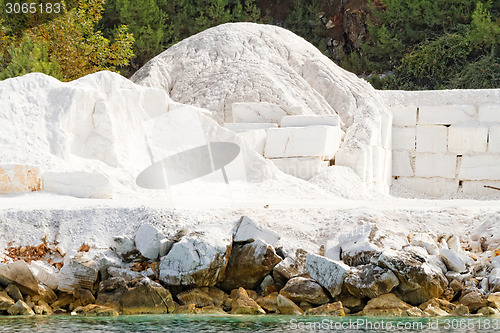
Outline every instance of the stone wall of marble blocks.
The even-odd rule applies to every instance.
[[[413,191],[422,193],[435,197],[449,196],[460,192],[473,195],[499,195],[497,191],[484,186],[500,187],[500,134],[500,88],[491,90],[456,90],[411,92],[393,91],[381,92],[393,116],[392,137],[392,175],[395,182]]]

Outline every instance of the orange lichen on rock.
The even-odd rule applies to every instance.
[[[11,258],[17,260],[23,260],[29,262],[35,260],[45,260],[47,254],[51,254],[53,251],[44,243],[37,246],[29,246],[9,247],[6,251],[6,255]]]
[[[39,171],[36,167],[23,165],[2,165],[0,168],[0,193],[16,193],[37,191],[41,191],[41,179],[39,175]]]
[[[495,256],[500,256],[500,249],[496,249],[494,252],[494,256],[497,257]]]

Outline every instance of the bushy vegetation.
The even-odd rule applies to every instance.
[[[281,1],[239,0],[65,0],[62,13],[30,13],[19,15],[3,15],[0,19],[0,79],[40,71],[64,80],[71,80],[102,69],[116,70],[128,77],[149,60],[172,45],[194,34],[222,23],[243,21],[276,24],[291,30],[309,41],[344,68],[369,79],[376,88],[387,89],[500,88],[500,1],[482,0],[366,0],[367,15],[362,15],[367,33],[356,45],[346,42],[342,45],[332,39],[325,13],[341,0],[285,0]],[[32,0],[36,3],[61,3],[61,0]],[[6,3],[20,1],[0,0],[3,10]],[[269,11],[271,3],[281,12]]]

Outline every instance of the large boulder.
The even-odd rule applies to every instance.
[[[175,308],[175,304],[169,290],[154,282],[146,278],[143,279],[133,284],[125,291],[120,300],[121,308],[121,312],[127,315],[161,313],[167,313],[172,312]]]
[[[306,311],[305,314],[306,315],[329,316],[342,317],[346,316],[345,315],[345,311],[342,302],[338,301],[337,302],[325,304],[315,308],[312,308]]]
[[[97,263],[86,255],[86,253],[78,253],[77,255],[67,258],[59,273],[58,282],[58,289],[65,292],[71,293],[78,287],[86,289],[93,289],[93,288],[98,276],[98,267]]]
[[[365,307],[362,312],[363,315],[368,316],[394,316],[399,317],[407,315],[407,311],[411,309],[412,306],[404,302],[391,293],[389,293],[370,300]]]
[[[378,265],[382,267],[390,269],[397,277],[400,282],[396,289],[400,295],[402,300],[413,305],[418,305],[432,298],[439,298],[448,285],[448,281],[439,268],[426,262],[424,258],[418,256],[411,252],[403,251],[386,250],[378,257]]]
[[[439,252],[441,258],[446,265],[449,270],[459,272],[459,273],[466,272],[467,269],[465,264],[461,257],[455,252],[451,250],[443,248],[441,248]]]
[[[219,225],[210,225],[204,230],[197,233],[192,233],[185,236],[178,242],[174,244],[166,256],[162,257],[159,266],[160,276],[160,280],[166,284],[170,285],[213,286],[224,279],[224,275],[229,259],[232,247],[232,233],[230,228],[224,228]]]
[[[306,258],[308,253],[302,249],[297,249],[294,256],[288,256],[277,265],[273,268],[273,276],[274,280],[283,284],[290,279],[300,276],[306,275],[305,270],[305,264]]]
[[[308,254],[306,261],[305,268],[308,274],[322,286],[329,291],[332,297],[334,297],[340,294],[344,280],[350,269],[348,266],[343,263],[338,261],[334,261],[322,256],[313,254]]]
[[[0,291],[0,311],[4,311],[11,307],[11,306],[15,304],[15,302],[4,290]]]
[[[253,315],[264,314],[266,313],[258,303],[248,295],[247,291],[241,287],[235,291],[231,293],[232,299],[231,312],[232,314]]]
[[[277,305],[280,313],[284,315],[300,315],[304,314],[304,311],[291,300],[284,296],[280,294],[277,297]]]
[[[213,306],[214,302],[212,298],[206,293],[199,288],[195,288],[188,291],[183,292],[178,294],[177,297],[181,305],[194,304],[198,308],[209,306]]]
[[[135,238],[134,239],[136,248],[140,252],[143,257],[150,259],[155,259],[158,257],[160,248],[160,241],[166,237],[154,226],[148,224],[144,224],[139,227],[135,234]]]
[[[380,296],[383,294],[390,293],[393,289],[399,285],[399,281],[395,274],[391,270],[383,268],[371,264],[369,265],[359,266],[351,271],[349,275],[345,279],[345,285],[348,291],[353,295],[362,298],[366,297],[372,299]]]
[[[299,303],[304,301],[312,304],[319,305],[324,304],[329,302],[330,300],[328,296],[321,286],[315,281],[309,278],[297,277],[289,280],[285,286],[281,289],[280,294],[295,302]]]
[[[73,314],[87,316],[117,316],[119,315],[117,311],[115,309],[108,307],[100,305],[92,304],[90,304],[86,306],[80,306],[74,309],[75,310],[71,313]]]
[[[489,289],[491,293],[500,292],[500,268],[494,268],[491,272],[488,278],[489,288]]]
[[[377,229],[374,224],[367,224],[365,225],[361,225],[354,229],[339,235],[339,243],[342,255],[341,258],[347,264],[351,266],[356,266],[370,263],[371,258],[383,250],[375,242],[375,237]]]
[[[17,261],[4,265],[0,265],[0,279],[9,282],[15,282],[25,293],[32,294],[37,294],[40,292],[38,282],[33,273],[26,262],[22,260]]]
[[[263,225],[256,222],[246,216],[242,216],[237,225],[234,235],[234,242],[249,242],[257,240],[260,240],[272,246],[276,246],[280,238],[278,233],[268,228]]]
[[[19,300],[6,311],[11,315],[21,315],[25,316],[27,315],[32,316],[30,315],[35,315],[34,311],[23,301]]]
[[[241,287],[248,289],[255,289],[262,281],[282,259],[276,253],[272,246],[260,240],[243,245],[235,245],[232,250],[224,281],[219,286],[224,290],[229,291],[236,288]]]

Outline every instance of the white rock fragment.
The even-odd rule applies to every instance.
[[[448,128],[448,151],[458,154],[464,154],[474,152],[485,152],[488,144],[488,127],[475,125],[476,126],[466,125],[454,125]]]
[[[113,244],[112,248],[118,255],[122,256],[127,254],[135,250],[135,246],[134,242],[130,237],[126,236],[117,236],[113,238]]]
[[[23,260],[19,260],[5,265],[0,265],[0,280],[3,280],[9,283],[12,282],[16,282],[17,284],[26,288],[33,293],[38,294],[39,290],[38,282],[35,277],[33,273],[30,269],[27,263]]]
[[[322,256],[313,254],[309,254],[306,259],[305,268],[308,274],[322,286],[329,291],[332,297],[334,297],[340,294],[344,280],[349,270],[349,266],[339,261],[334,261]]]
[[[29,267],[33,274],[36,279],[48,287],[52,289],[57,289],[58,285],[57,279],[58,277],[58,270],[53,266],[44,261],[30,261]]]
[[[79,253],[78,255],[66,258],[64,265],[59,272],[58,283],[58,289],[65,292],[72,293],[75,288],[80,287],[86,289],[92,289],[97,279],[98,271],[97,264],[91,259],[84,254]]]
[[[143,256],[149,259],[156,259],[159,254],[160,242],[165,236],[156,228],[148,224],[144,224],[136,231],[135,236],[135,243],[136,247]]]
[[[267,132],[263,129],[258,129],[254,130],[251,130],[238,132],[238,136],[244,140],[249,146],[251,148],[260,155],[263,155],[267,138]]]
[[[467,270],[465,264],[461,258],[457,255],[457,253],[451,250],[447,249],[440,249],[440,255],[442,259],[446,265],[449,270],[455,271],[461,273],[466,271]]]
[[[160,275],[160,280],[169,285],[195,285],[199,287],[204,286],[212,286],[221,281],[224,276],[224,272],[227,266],[232,242],[232,230],[226,226],[220,225],[205,225],[204,230],[184,236],[179,242],[175,243],[167,255],[161,258],[159,267]]]
[[[369,263],[369,259],[377,252],[381,251],[380,247],[373,242],[376,231],[376,226],[373,224],[365,224],[350,230],[348,230],[339,235],[339,243],[342,253],[342,260],[352,266]]]
[[[46,191],[53,192],[65,195],[69,195],[81,198],[88,198],[109,199],[113,197],[113,189],[109,177],[101,173],[93,172],[80,171],[78,172],[46,172],[42,174],[43,188]]]
[[[263,225],[256,222],[246,216],[242,216],[236,227],[236,230],[234,234],[234,242],[248,242],[257,240],[261,240],[275,248],[280,238],[278,233],[268,228]]]
[[[439,254],[439,249],[436,242],[429,234],[425,233],[417,233],[411,238],[410,243],[411,245],[423,247],[428,253],[430,255],[435,255]]]
[[[489,287],[489,291],[492,293],[496,292],[500,292],[500,268],[496,267],[498,268],[493,269],[488,278]]]
[[[159,247],[159,257],[162,257],[166,255],[170,251],[172,247],[175,242],[166,238],[160,240]]]
[[[224,128],[234,131],[238,133],[244,132],[247,131],[263,129],[264,130],[271,128],[277,128],[278,126],[277,124],[273,123],[224,123]]]

